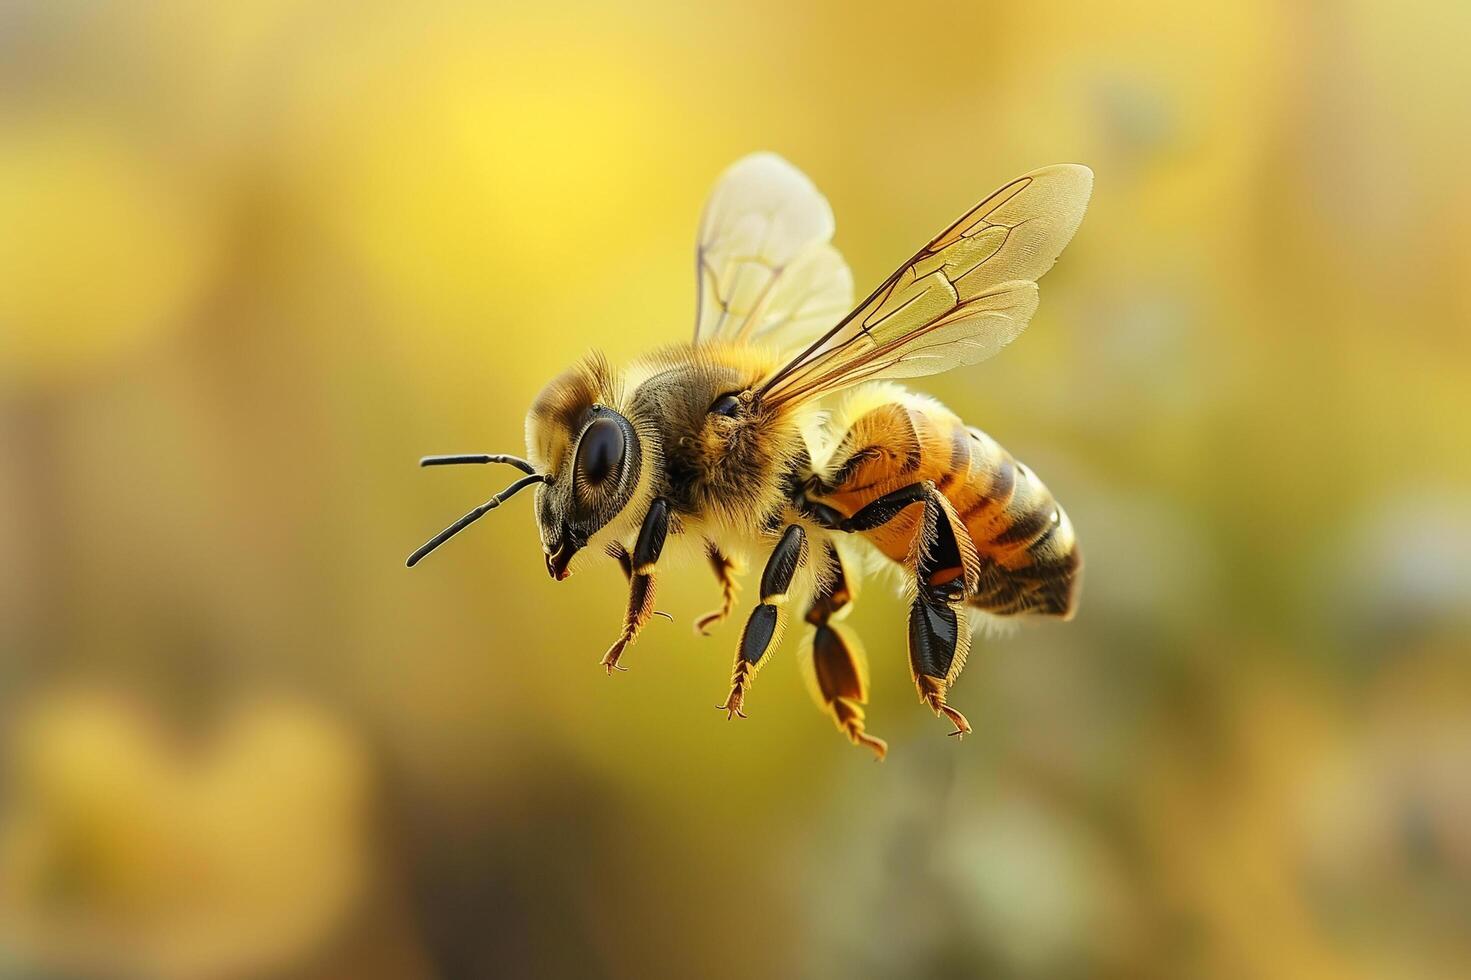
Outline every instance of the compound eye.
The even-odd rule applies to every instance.
[[[598,486],[616,474],[622,465],[626,449],[625,435],[620,425],[612,419],[604,417],[594,420],[582,434],[577,452],[576,466],[580,481],[590,486]]]
[[[708,410],[708,414],[712,414],[724,416],[734,416],[739,412],[740,402],[738,396],[733,393],[728,393],[721,396],[714,401]]]

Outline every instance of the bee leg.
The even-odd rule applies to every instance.
[[[620,559],[630,583],[630,596],[622,632],[604,656],[600,664],[611,674],[616,669],[623,669],[618,662],[625,649],[636,639],[643,627],[654,614],[655,584],[654,568],[668,534],[670,513],[667,501],[656,497],[644,519],[632,554]]]
[[[824,525],[845,532],[865,532],[885,525],[913,503],[925,503],[922,524],[906,563],[915,573],[916,589],[909,618],[909,643],[911,670],[922,702],[955,724],[955,735],[968,734],[972,729],[962,713],[946,703],[948,688],[958,677],[969,649],[970,637],[964,600],[979,588],[980,562],[972,538],[947,498],[929,480],[897,489],[873,501],[845,519],[824,521]]]
[[[830,715],[837,726],[854,744],[868,747],[880,761],[886,756],[887,745],[883,740],[866,733],[864,708],[868,695],[867,661],[861,646],[852,631],[834,620],[845,614],[853,595],[840,555],[832,542],[825,542],[824,554],[827,567],[822,586],[804,618],[815,627],[804,639],[799,654],[799,661],[809,689],[820,710]]]
[[[788,594],[797,571],[808,562],[808,544],[806,534],[800,525],[792,524],[787,527],[765,565],[760,585],[761,601],[751,612],[740,640],[733,667],[731,692],[719,709],[727,711],[727,719],[737,716],[745,717],[742,708],[746,694],[770,649],[779,643],[784,628]]]
[[[970,633],[964,606],[956,603],[936,604],[918,596],[912,604],[909,619],[909,645],[911,670],[919,693],[921,703],[928,705],[937,715],[949,718],[956,727],[951,735],[964,736],[973,730],[961,711],[947,704],[948,676],[958,675],[968,652]]]
[[[626,581],[631,582],[633,577],[632,554],[621,543],[613,542],[607,548],[608,555],[617,561]]]
[[[806,495],[809,490],[824,491],[825,487],[817,477],[813,477],[791,497],[792,503],[799,512],[825,529],[851,533],[872,530],[889,522],[907,507],[925,499],[927,483],[916,483],[900,488],[874,500],[847,518],[831,506],[811,499]]]
[[[714,542],[707,541],[707,557],[722,589],[722,603],[718,609],[700,617],[694,624],[695,631],[703,635],[708,635],[711,628],[725,620],[731,613],[736,602],[739,584],[736,579],[737,569],[736,562],[724,554]]]
[[[838,522],[836,529],[848,532],[860,532],[872,530],[886,524],[910,505],[929,499],[931,494],[939,495],[930,482],[912,484],[884,495],[864,506],[848,518]]]
[[[971,726],[961,712],[947,704],[947,692],[963,668],[971,640],[964,600],[975,592],[979,577],[979,561],[974,544],[949,502],[930,484],[926,484],[924,516],[908,561],[915,574],[915,590],[908,621],[908,642],[911,670],[922,702],[955,725],[952,735],[961,736],[971,733]]]

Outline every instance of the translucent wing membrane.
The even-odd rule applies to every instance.
[[[695,343],[720,342],[769,345],[781,351],[797,348],[837,321],[852,305],[852,277],[840,254],[829,243],[835,227],[829,203],[806,176],[774,153],[757,153],[739,160],[720,177],[705,207],[699,231],[696,260],[697,288]]]
[[[868,299],[768,380],[761,390],[763,401],[770,405],[822,395],[869,379],[914,377],[935,374],[993,356],[1023,330],[1037,307],[1037,281],[1052,265],[1079,225],[1091,193],[1092,173],[1085,166],[1062,165],[1039,169],[1012,181],[963,215],[879,286]]]

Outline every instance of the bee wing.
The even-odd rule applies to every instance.
[[[806,175],[773,153],[755,153],[736,162],[718,180],[706,204],[700,224],[696,253],[697,297],[695,343],[720,342],[769,345],[783,351],[798,347],[838,320],[852,305],[852,276],[839,252],[830,243],[835,224],[829,204]]]
[[[868,299],[773,376],[761,388],[762,399],[769,404],[819,396],[869,379],[914,377],[934,374],[991,357],[1022,332],[1038,304],[1036,281],[1050,268],[1079,225],[1091,193],[1092,171],[1080,165],[1058,165],[1030,172],[1002,187],[949,226],[878,287]]]

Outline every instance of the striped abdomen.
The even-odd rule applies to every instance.
[[[903,392],[863,411],[853,418],[821,476],[823,484],[813,496],[847,516],[887,493],[920,481],[931,481],[944,493],[965,525],[982,560],[981,585],[970,604],[1002,616],[1031,612],[1067,617],[1072,614],[1081,559],[1071,524],[1063,510],[1037,476],[983,432],[966,426],[962,420],[932,400]],[[864,535],[880,550],[894,561],[905,561],[919,523],[919,507],[911,507],[887,524]]]

